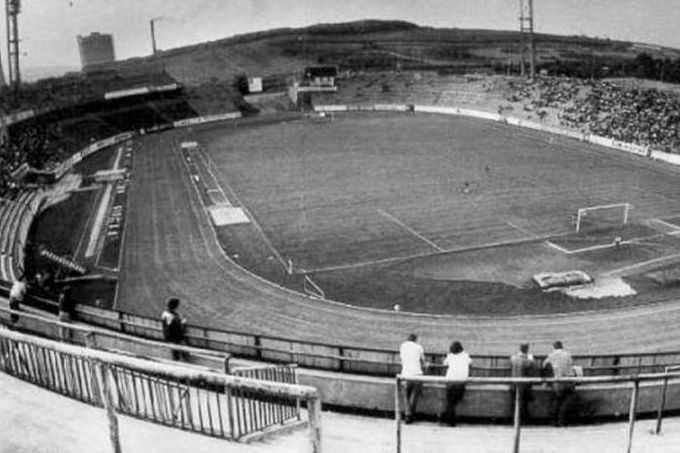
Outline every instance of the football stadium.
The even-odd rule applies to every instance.
[[[0,450],[115,451],[420,451],[673,451],[680,436],[680,229],[680,43],[643,44],[622,33],[616,39],[574,36],[534,27],[534,1],[523,0],[508,9],[513,31],[422,26],[399,20],[363,20],[281,28],[188,39],[160,50],[159,29],[185,26],[149,5],[152,52],[114,56],[114,34],[77,35],[80,69],[22,81],[22,43],[18,19],[40,22],[46,15],[14,0],[6,0],[8,77],[0,70],[0,374],[8,409],[0,419],[14,436],[0,436]],[[536,23],[555,17],[554,2],[537,0]],[[219,16],[225,8],[210,0],[193,13]],[[53,11],[90,15],[82,4],[72,2]],[[486,18],[488,5],[466,15]],[[645,10],[641,2],[630,1],[629,9]]]

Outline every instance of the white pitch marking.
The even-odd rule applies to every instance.
[[[572,252],[551,242],[552,241],[545,241],[546,244],[551,247],[565,254],[571,254]]]
[[[109,206],[113,188],[113,183],[108,183],[105,189],[104,194],[101,199],[95,218],[94,224],[90,233],[89,241],[85,253],[85,257],[89,258],[95,254],[95,250],[99,241],[101,231],[104,225],[104,223]]]
[[[601,275],[609,276],[621,273],[626,271],[656,263],[675,259],[680,258],[680,254],[673,254],[675,255],[670,255],[663,257],[661,257],[627,266],[612,270],[607,272]]]
[[[677,234],[680,230],[680,226],[670,223],[660,219],[651,219],[650,221],[662,224],[670,228],[671,228],[675,230],[668,234]]]
[[[509,221],[504,222],[512,228],[521,232],[528,235],[533,238],[536,238],[541,237],[531,231],[513,223]]]
[[[384,210],[380,209],[378,212],[406,230],[416,237],[429,245],[442,253],[446,251],[440,247],[435,243],[410,227],[394,216]]]

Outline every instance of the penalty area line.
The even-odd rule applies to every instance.
[[[440,247],[435,243],[431,240],[419,233],[391,214],[381,209],[377,211],[382,215],[390,220],[414,236],[440,252],[445,252],[445,250]]]
[[[677,225],[663,220],[661,219],[655,218],[650,220],[650,222],[653,222],[661,224],[674,230],[666,234],[672,235],[680,233],[680,226]]]
[[[545,241],[546,244],[552,248],[562,253],[567,254],[571,254],[572,252],[564,248],[557,245],[550,241]]]
[[[605,243],[587,247],[577,249],[569,250],[555,244],[550,241],[544,242],[551,247],[565,254],[572,255],[592,251],[603,250],[609,248],[615,247],[618,245],[645,244],[645,241],[661,238],[669,234],[657,234],[655,235],[638,237],[618,242],[619,243],[613,242]]]
[[[537,234],[527,229],[513,223],[513,222],[508,221],[504,222],[510,227],[520,232],[529,236],[533,239],[537,239],[541,237]]]
[[[608,276],[612,276],[643,267],[656,264],[661,263],[665,261],[670,261],[675,260],[680,258],[680,254],[674,254],[649,260],[641,262],[608,271],[601,275]]]

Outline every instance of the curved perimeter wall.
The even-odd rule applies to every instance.
[[[331,345],[316,345],[284,339],[270,338],[235,332],[220,332],[192,326],[189,333],[193,345],[210,349],[225,350],[233,354],[268,361],[292,361],[311,368],[301,369],[300,383],[318,387],[325,404],[365,410],[390,411],[394,410],[394,378],[362,376],[357,373],[390,375],[398,368],[397,355],[395,351],[362,350]],[[648,147],[620,142],[610,139],[580,132],[546,126],[536,123],[486,112],[446,107],[388,104],[350,106],[342,105],[314,106],[317,112],[385,111],[418,112],[466,116],[499,122],[561,135],[679,165],[680,156],[652,150]],[[616,416],[627,413],[630,403],[630,384],[581,386],[578,390],[575,412],[581,418]],[[657,354],[581,357],[576,360],[585,365],[592,375],[662,371],[665,366],[680,362],[680,351]],[[506,385],[484,386],[469,385],[459,411],[461,416],[472,418],[509,418],[511,402],[509,389]],[[118,312],[79,306],[78,313],[83,321],[131,334],[152,338],[159,338],[158,321]],[[131,138],[137,133],[127,132],[96,143],[77,153],[58,167],[60,177],[80,160],[99,150]],[[441,412],[444,401],[444,388],[437,385],[425,385],[418,412],[434,415]],[[657,410],[661,395],[662,386],[657,384],[641,384],[638,405],[638,413],[651,413]],[[144,133],[238,118],[238,113],[227,114],[189,119],[139,132]],[[533,417],[547,418],[550,394],[547,388],[537,388],[530,409]],[[491,376],[495,369],[504,375],[507,371],[507,357],[479,357]],[[666,407],[671,410],[680,410],[680,381],[671,381],[668,390]]]

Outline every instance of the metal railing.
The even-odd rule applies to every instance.
[[[270,427],[271,426],[293,420],[301,421],[301,408],[299,399],[294,405],[284,401],[280,402],[275,399],[265,399],[254,397],[247,391],[235,390],[231,392],[231,399],[236,403],[247,409],[250,414],[256,414],[268,421]],[[242,368],[236,368],[230,371],[231,375],[262,381],[275,382],[279,382],[291,384],[298,384],[297,371],[297,365],[275,365],[273,366],[262,366]]]
[[[273,336],[206,328],[188,324],[187,331],[188,344],[201,348],[223,351],[238,357],[277,363],[296,363],[303,367],[375,376],[394,377],[401,369],[398,350],[368,348],[297,340]],[[680,365],[680,350],[655,353],[625,354],[575,355],[574,362],[583,368],[585,376],[651,373],[663,371],[666,366]],[[148,338],[162,338],[161,321],[132,314],[80,305],[77,313],[84,322]],[[510,373],[510,357],[494,355],[473,355],[474,365],[471,372],[474,377],[508,377]],[[428,362],[436,364],[443,362],[445,354],[427,353]],[[437,372],[438,366],[434,364],[432,372]],[[537,360],[542,360],[542,356],[536,356]]]
[[[0,370],[15,377],[75,399],[107,409],[114,451],[120,452],[116,414],[120,413],[164,425],[229,440],[237,440],[273,429],[286,423],[300,420],[301,403],[306,404],[313,452],[320,451],[319,423],[321,403],[315,388],[280,382],[267,381],[194,369],[174,364],[161,363],[43,339],[6,329],[0,329]]]
[[[667,370],[663,373],[622,376],[607,376],[556,378],[485,378],[473,377],[463,380],[452,381],[443,377],[431,376],[405,377],[398,374],[395,380],[394,402],[395,436],[395,452],[402,453],[402,408],[407,404],[404,400],[406,383],[418,383],[433,386],[444,386],[448,383],[471,384],[486,386],[505,385],[516,388],[523,386],[534,386],[570,383],[574,385],[615,384],[631,384],[631,390],[628,415],[627,446],[627,453],[631,453],[638,403],[640,383],[647,382],[663,382],[663,385],[658,386],[660,390],[657,419],[656,434],[660,434],[665,402],[666,389],[669,380],[680,380],[680,372]],[[521,392],[515,390],[513,404],[513,452],[518,453],[520,449],[521,427],[522,429]],[[680,367],[673,367],[673,369],[680,369]]]
[[[398,350],[394,350],[348,346],[326,343],[311,342],[280,337],[200,327],[195,325],[187,325],[187,345],[205,351],[218,352],[232,356],[274,363],[295,363],[302,367],[371,376],[393,377],[401,370]],[[663,372],[667,366],[680,366],[680,351],[665,352],[587,355],[574,355],[574,363],[582,367],[585,376],[599,376],[654,373]],[[122,312],[81,305],[77,306],[77,319],[94,326],[143,338],[155,340],[163,339],[160,320]],[[471,375],[477,377],[510,377],[510,357],[495,355],[473,355],[474,365],[471,369]],[[443,374],[444,367],[439,365],[446,356],[442,353],[426,353],[428,361],[433,364],[430,370],[432,374]],[[56,303],[45,299],[33,298],[36,305],[41,308],[56,312]],[[545,357],[535,356],[539,361]]]

